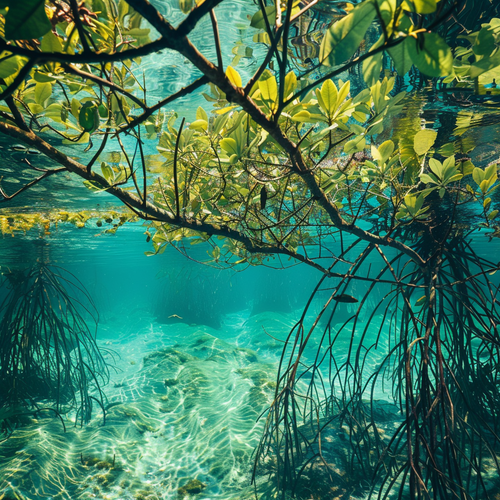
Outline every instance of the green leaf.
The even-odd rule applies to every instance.
[[[34,91],[35,102],[43,106],[44,104],[51,95],[52,91],[52,84],[50,83],[37,83],[35,86],[35,93]]]
[[[284,99],[286,100],[290,95],[294,93],[294,92],[297,87],[297,78],[294,72],[290,71],[285,77],[284,88]]]
[[[493,219],[498,215],[499,211],[500,210],[494,210],[488,215],[488,219],[491,220]]]
[[[389,140],[381,144],[378,149],[372,146],[372,154],[374,159],[383,163],[387,161],[394,151],[395,147],[393,141]]]
[[[50,31],[52,27],[45,12],[45,0],[10,0],[6,2],[2,2],[4,6],[8,6],[9,9],[5,17],[5,37],[9,40],[23,40],[38,39]]]
[[[37,70],[33,73],[33,78],[36,82],[41,83],[53,83],[57,80],[55,78],[51,76]]]
[[[421,181],[427,184],[432,183],[436,184],[438,183],[436,178],[435,177],[424,173],[425,174],[421,174],[420,177]]]
[[[306,110],[302,110],[292,116],[292,120],[298,122],[310,122],[311,120],[311,113],[310,113]]]
[[[474,54],[481,56],[489,56],[493,51],[496,47],[495,42],[494,30],[489,26],[485,26],[480,30],[473,46],[473,50]]]
[[[262,98],[267,101],[276,102],[278,94],[278,89],[276,79],[270,71],[266,70],[258,81],[258,85],[261,93]]]
[[[425,33],[419,36],[418,40],[413,38],[409,41],[409,53],[413,62],[421,72],[428,76],[432,77],[447,76],[453,71],[453,57],[450,48],[442,37],[435,33]]]
[[[430,14],[436,11],[437,5],[437,0],[413,0],[414,8],[415,6],[415,11],[420,14]]]
[[[365,34],[376,15],[376,11],[372,2],[363,2],[355,7],[350,13],[339,21],[335,22],[327,31],[322,41],[319,56],[320,63],[330,66],[334,66],[342,63],[352,56],[359,47],[364,38]]]
[[[473,169],[472,175],[473,179],[479,187],[479,184],[480,186],[485,177],[485,172],[481,169],[477,167]]]
[[[107,164],[103,162],[101,164],[101,170],[104,178],[111,184],[113,184],[114,180],[114,172],[112,168]]]
[[[189,128],[193,130],[207,130],[208,126],[208,122],[207,121],[202,119],[197,119],[199,120],[196,120],[190,124]]]
[[[363,150],[366,146],[366,139],[363,135],[362,137],[357,137],[347,142],[344,146],[344,152],[347,154],[352,154]]]
[[[265,17],[267,17],[270,25],[273,25],[274,20],[275,16],[275,8],[274,4],[269,6],[265,7],[265,13],[261,10],[257,11],[252,17],[250,24],[251,27],[258,29],[266,29]]]
[[[239,154],[238,147],[236,140],[232,138],[225,138],[220,141],[220,146],[228,155]]]
[[[479,61],[477,61],[471,65],[469,73],[472,78],[475,78],[488,71],[499,66],[500,66],[500,51],[497,51],[494,55],[489,57],[485,57]]]
[[[442,163],[434,158],[429,159],[429,167],[431,171],[437,178],[441,180],[443,179],[444,167]]]
[[[337,106],[340,106],[348,96],[350,89],[350,81],[343,83],[342,80],[338,80],[339,89],[337,99]]]
[[[437,137],[437,132],[433,130],[429,129],[423,129],[416,134],[414,138],[414,149],[417,154],[421,156],[428,152],[433,145]]]
[[[338,91],[333,81],[329,79],[324,82],[321,88],[320,92],[321,98],[320,105],[324,106],[324,110],[331,119],[337,109]]]
[[[209,120],[209,118],[207,112],[200,106],[199,106],[196,113],[196,119],[199,120],[204,120],[208,122]]]
[[[387,50],[394,63],[395,68],[399,76],[403,77],[411,68],[413,64],[409,51],[409,46],[411,42],[411,38],[407,37],[404,41],[392,47]]]
[[[383,56],[383,52],[380,52],[364,60],[362,66],[363,77],[366,84],[370,87],[374,85],[380,79],[380,75],[382,70]],[[381,35],[376,43],[371,46],[370,51],[372,51],[380,47],[384,44],[385,39],[384,35]]]
[[[12,56],[4,59],[0,61],[0,78],[4,80],[10,77],[15,77],[19,72],[24,62],[28,60],[17,56]],[[2,57],[7,53],[3,52]]]
[[[97,129],[99,126],[100,121],[98,107],[95,102],[87,101],[82,106],[79,111],[78,120],[80,125],[84,130],[86,132],[90,133]]]
[[[490,165],[485,169],[485,179],[496,181],[497,179],[497,164],[494,163]]]
[[[50,31],[43,36],[40,48],[41,48],[42,52],[62,52],[63,50],[62,44],[59,38],[51,31]]]
[[[73,98],[71,102],[71,112],[74,117],[78,120],[79,116],[79,112],[81,107],[81,103],[75,98]]]

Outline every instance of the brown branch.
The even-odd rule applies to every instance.
[[[189,94],[203,85],[209,82],[208,77],[204,76],[193,82],[189,85],[179,90],[179,91],[160,101],[155,105],[147,108],[143,113],[134,118],[125,126],[118,130],[119,133],[127,131],[141,124],[155,112],[170,103],[184,96]]]
[[[23,116],[17,107],[14,100],[12,96],[5,97],[5,101],[13,115],[15,123],[22,129],[27,131],[29,128],[26,123]]]
[[[177,136],[176,141],[174,153],[173,168],[174,188],[175,192],[176,204],[176,214],[179,219],[180,216],[180,205],[178,185],[177,171],[178,155],[180,139],[182,134],[183,127],[185,122],[185,118],[183,116],[181,123]]]
[[[213,10],[210,11],[210,16],[213,30],[215,46],[217,55],[218,65],[219,70],[223,73],[223,62],[221,49],[219,31],[218,26],[217,19]]]
[[[26,64],[31,64],[29,69],[25,74],[36,64],[42,64],[48,62],[56,62],[72,64],[100,63],[117,62],[149,55],[153,53],[169,47],[170,41],[162,37],[157,40],[136,48],[132,48],[121,52],[105,53],[98,53],[94,52],[78,54],[69,54],[58,52],[41,52],[9,44],[0,38],[0,49],[5,50],[19,56],[25,57],[31,59]],[[15,81],[10,87],[17,87],[20,82],[14,85]]]
[[[176,30],[177,35],[182,37],[187,35],[193,30],[200,19],[209,12],[211,12],[217,5],[224,0],[206,0],[193,9],[186,18],[179,25]],[[134,2],[134,0],[127,1],[131,6]]]
[[[70,0],[71,9],[73,14],[73,18],[77,29],[84,53],[88,53],[91,52],[88,42],[86,38],[86,33],[81,22],[79,8],[77,0]]]
[[[100,86],[104,86],[114,91],[118,92],[128,98],[139,106],[143,109],[146,109],[146,106],[142,100],[137,97],[111,81],[107,80],[88,72],[79,69],[71,65],[63,64],[63,68],[68,72],[83,79],[87,79],[92,81],[96,83]]]
[[[138,213],[145,219],[150,219],[174,226],[212,235],[225,237],[241,243],[249,253],[270,255],[275,254],[280,254],[288,256],[306,264],[329,276],[335,276],[318,263],[302,255],[284,248],[259,242],[239,231],[223,225],[209,223],[185,216],[177,216],[166,210],[162,209],[148,201],[144,202],[137,196],[128,190],[109,184],[104,177],[92,171],[88,171],[87,167],[55,148],[31,131],[24,131],[17,127],[0,121],[0,132],[22,142],[36,149],[62,166],[60,171],[65,170],[80,176],[80,178],[100,184],[109,193]],[[55,173],[56,169],[49,171]]]

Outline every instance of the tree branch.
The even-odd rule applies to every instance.
[[[305,256],[282,247],[259,242],[239,231],[228,227],[209,223],[181,215],[177,216],[156,206],[147,200],[145,202],[131,192],[116,186],[111,185],[100,175],[88,170],[87,167],[55,148],[31,131],[24,131],[17,127],[0,121],[0,132],[23,142],[31,147],[35,148],[62,166],[58,169],[50,170],[51,174],[65,170],[75,174],[86,180],[96,182],[126,205],[141,215],[145,219],[153,220],[174,226],[218,236],[222,236],[241,243],[248,252],[256,254],[282,254],[298,260],[332,277],[342,277],[330,273],[327,269]]]
[[[191,11],[185,20],[180,23],[176,30],[177,35],[182,37],[188,35],[196,26],[199,20],[213,9],[220,3],[224,0],[206,0]],[[134,0],[126,1],[131,5],[136,2]]]
[[[189,94],[203,85],[209,82],[208,77],[204,76],[193,82],[189,85],[179,90],[179,91],[160,101],[155,105],[147,108],[143,113],[134,118],[126,125],[118,130],[118,132],[125,132],[141,124],[150,116],[163,107],[176,100],[184,96]]]
[[[87,79],[92,81],[100,86],[104,86],[121,94],[128,98],[139,106],[143,109],[146,109],[146,106],[143,101],[134,95],[124,89],[118,85],[108,80],[102,78],[93,74],[79,69],[72,65],[62,64],[63,68],[68,72],[83,79]]]

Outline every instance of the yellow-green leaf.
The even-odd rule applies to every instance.
[[[423,155],[428,152],[433,145],[437,137],[437,132],[433,130],[429,129],[423,129],[416,134],[414,138],[414,150],[419,156]]]
[[[321,94],[322,104],[324,105],[326,114],[331,118],[337,109],[338,91],[333,81],[329,79],[324,82],[320,90]]]
[[[412,61],[423,74],[433,77],[445,76],[449,75],[453,70],[453,56],[450,48],[444,39],[436,33],[424,33],[423,35],[419,35],[419,39],[410,38],[409,47],[409,53]]]
[[[37,103],[43,106],[46,101],[50,96],[52,92],[52,84],[50,83],[37,83],[35,87],[35,90],[34,95],[36,103]]]
[[[420,14],[430,14],[436,11],[437,4],[437,0],[413,0],[414,8],[415,6],[415,11]]]
[[[238,87],[242,87],[242,81],[241,77],[237,71],[232,66],[228,66],[226,70],[226,75],[227,77],[234,86]]]
[[[236,140],[232,138],[225,138],[220,141],[220,146],[228,155],[238,154],[238,149]]]

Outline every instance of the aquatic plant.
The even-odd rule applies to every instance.
[[[96,343],[95,332],[90,329],[89,322],[97,323],[97,313],[90,297],[76,277],[56,266],[37,263],[31,269],[5,274],[10,290],[0,307],[0,408],[3,413],[15,408],[38,410],[47,404],[60,415],[72,409],[77,411],[75,422],[85,423],[90,419],[95,404],[103,408],[104,397],[101,388],[108,380],[108,367]]]
[[[498,170],[496,163],[480,168],[466,156],[477,144],[466,135],[471,127],[494,120],[460,116],[452,134],[418,118],[399,128],[395,125],[407,97],[400,88],[407,74],[415,84],[466,89],[485,104],[495,105],[499,31],[492,4],[465,20],[473,2],[462,0],[364,0],[341,11],[313,3],[268,3],[261,0],[248,25],[263,54],[251,76],[236,68],[239,60],[252,57],[250,47],[238,46],[233,66],[227,66],[215,8],[234,8],[234,1],[180,2],[177,28],[146,0],[94,1],[90,7],[72,3],[32,1],[37,8],[25,11],[12,1],[2,18],[0,74],[2,78],[0,132],[39,151],[56,165],[45,168],[27,157],[23,159],[32,177],[15,193],[1,187],[3,200],[12,200],[40,182],[68,172],[84,180],[86,187],[113,195],[149,224],[146,233],[156,255],[171,245],[187,254],[189,246],[203,243],[213,266],[266,265],[271,257],[282,265],[304,263],[323,275],[284,349],[275,396],[256,458],[255,475],[261,466],[273,473],[281,496],[298,494],[305,471],[320,475],[324,489],[338,487],[331,463],[339,461],[350,474],[346,490],[361,473],[370,492],[386,499],[394,490],[400,498],[464,499],[488,494],[486,465],[497,467],[498,378],[497,289],[489,277],[499,266],[475,253],[469,231],[480,228],[492,238],[499,235],[497,200]],[[151,105],[145,80],[134,77],[142,56],[167,50],[191,64],[198,77]],[[211,114],[200,105],[191,124],[162,109],[206,85],[205,98],[213,107]],[[392,418],[396,430],[383,425],[384,412],[375,395],[389,382],[399,410]],[[76,145],[95,150],[85,165],[49,143],[55,134]],[[211,23],[214,63],[195,47],[196,28],[204,18]],[[347,440],[344,456],[335,456],[326,444],[336,427]],[[309,324],[314,297],[329,290],[330,301],[316,320]],[[0,220],[7,233],[22,225],[14,212]],[[340,304],[359,304],[353,315],[338,321]],[[157,140],[158,157],[145,156],[145,140]],[[310,339],[321,328],[317,350],[311,356]],[[357,67],[360,78],[343,81]],[[118,153],[106,157],[107,147],[115,147]],[[160,37],[151,41],[151,27]],[[369,319],[361,329],[362,313]],[[53,224],[61,220],[55,211]]]

